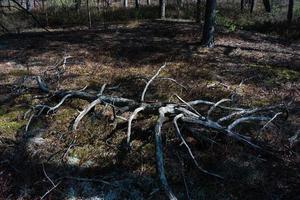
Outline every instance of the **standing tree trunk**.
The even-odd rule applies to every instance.
[[[100,11],[100,0],[97,0],[97,10]]]
[[[147,5],[149,6],[151,4],[151,0],[147,0]]]
[[[124,0],[123,3],[125,8],[129,7],[128,6],[128,0]]]
[[[270,0],[263,0],[263,2],[266,12],[271,12],[271,5]]]
[[[202,42],[201,40],[202,45],[203,45],[210,48],[214,46],[214,32],[215,28],[214,27],[215,23],[216,9],[216,0],[206,0],[205,19],[203,31]]]
[[[292,22],[293,14],[294,0],[289,0],[288,10],[287,19],[289,24]]]
[[[201,0],[197,0],[196,11],[196,22],[199,23],[200,23],[201,19]]]
[[[165,18],[165,14],[166,0],[159,0],[160,8],[160,18],[163,19]]]
[[[135,0],[135,8],[138,9],[139,9],[139,0]]]
[[[250,13],[253,13],[255,5],[256,1],[255,3],[255,0],[251,0],[250,11]]]
[[[81,6],[81,0],[75,0],[75,8],[78,13],[79,13]]]
[[[89,0],[86,1],[86,2],[88,17],[88,26],[90,30],[92,26],[91,18],[91,14],[89,4]]]
[[[245,1],[243,0],[241,0],[241,11],[245,10],[244,9]]]

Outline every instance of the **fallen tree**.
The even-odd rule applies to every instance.
[[[177,136],[187,150],[196,167],[203,173],[219,179],[223,179],[223,177],[204,169],[196,159],[191,149],[185,139],[180,127],[186,126],[189,127],[202,127],[213,130],[224,136],[231,138],[253,149],[258,152],[267,153],[266,149],[254,142],[255,138],[238,132],[238,127],[247,122],[265,122],[263,129],[268,126],[280,115],[284,115],[285,109],[285,105],[279,105],[256,108],[244,108],[225,105],[232,101],[232,99],[222,99],[216,102],[201,100],[186,101],[177,94],[174,94],[178,101],[174,102],[147,101],[146,96],[148,89],[153,81],[160,80],[159,74],[166,66],[166,64],[159,68],[159,69],[151,78],[147,79],[146,84],[139,100],[124,98],[116,96],[105,95],[105,91],[110,89],[104,84],[99,91],[92,90],[86,91],[86,87],[79,90],[53,90],[49,89],[48,85],[44,80],[48,74],[44,73],[44,77],[38,76],[34,77],[41,92],[45,93],[47,97],[54,97],[59,100],[57,104],[53,106],[46,104],[41,104],[32,106],[25,115],[28,119],[25,131],[27,132],[30,128],[32,121],[42,115],[50,115],[55,112],[61,107],[70,99],[82,99],[90,102],[77,116],[72,126],[73,131],[76,131],[80,125],[81,120],[98,105],[111,106],[114,119],[119,118],[128,122],[127,135],[127,141],[129,148],[131,141],[131,132],[133,120],[139,115],[150,118],[154,115],[158,117],[155,127],[153,131],[155,136],[156,161],[157,173],[162,187],[169,199],[177,199],[168,183],[165,173],[164,162],[162,138],[163,133],[162,128],[166,122],[172,122]],[[66,63],[68,57],[65,57],[61,63],[53,68],[55,72],[55,76],[58,77],[64,72]],[[205,114],[197,109],[198,106],[208,107]],[[127,119],[121,115],[125,113],[131,113]],[[170,81],[177,83],[174,79],[165,79]],[[196,129],[190,128],[189,131],[196,131]],[[216,115],[217,111],[222,115]]]

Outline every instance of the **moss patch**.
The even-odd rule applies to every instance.
[[[26,124],[26,120],[25,120],[20,116],[26,111],[22,108],[18,108],[18,109],[11,111],[6,112],[2,109],[0,109],[0,135],[3,137],[14,137],[14,135],[17,131],[19,129],[24,125]]]

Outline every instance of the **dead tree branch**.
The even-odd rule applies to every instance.
[[[210,175],[222,179],[222,176],[208,171],[202,167],[196,159],[188,143],[184,138],[184,132],[181,132],[180,126],[197,127],[201,127],[207,129],[212,129],[218,133],[231,138],[260,152],[264,151],[263,147],[256,144],[253,138],[242,134],[235,130],[237,126],[242,126],[243,123],[248,121],[255,122],[268,121],[263,128],[267,126],[275,120],[282,112],[283,106],[279,105],[259,108],[243,108],[227,106],[222,104],[231,101],[230,99],[223,99],[217,102],[202,100],[186,101],[177,95],[175,95],[180,102],[146,102],[145,97],[148,87],[158,76],[161,71],[167,64],[163,64],[147,83],[142,93],[140,100],[129,99],[116,96],[104,95],[103,93],[106,87],[106,83],[102,86],[100,92],[91,90],[87,91],[83,89],[74,91],[70,90],[65,90],[51,91],[41,77],[37,77],[37,83],[41,91],[48,94],[53,97],[60,99],[59,103],[52,107],[47,105],[35,105],[26,115],[32,114],[28,121],[25,129],[27,131],[33,118],[42,114],[50,114],[60,108],[67,99],[81,99],[90,102],[80,113],[75,119],[72,130],[76,131],[81,120],[97,105],[104,105],[113,106],[114,112],[114,118],[127,112],[131,113],[128,119],[119,116],[121,118],[128,121],[127,136],[127,142],[130,143],[131,137],[132,123],[138,114],[148,117],[158,116],[154,130],[155,142],[155,152],[157,172],[162,187],[169,199],[177,199],[169,184],[165,173],[162,138],[163,130],[163,125],[167,122],[172,121],[177,135],[184,145],[195,165],[202,173]],[[204,105],[204,108],[207,108],[207,115],[202,114],[194,107]],[[226,113],[226,116],[219,116],[219,113]],[[214,113],[216,119],[212,119],[211,116]],[[214,112],[218,108],[221,112]],[[192,128],[194,133],[197,129]]]

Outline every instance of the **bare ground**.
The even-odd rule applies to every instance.
[[[187,87],[186,91],[166,81],[157,82],[148,93],[147,100],[174,100],[173,94],[177,93],[186,100],[205,99],[217,101],[228,96],[235,90],[237,97],[237,103],[246,107],[261,106],[291,101],[288,120],[275,122],[278,125],[264,131],[259,140],[273,149],[280,159],[262,157],[248,148],[229,140],[218,137],[212,132],[202,130],[204,134],[210,135],[219,144],[212,144],[207,141],[199,143],[188,132],[186,138],[196,155],[204,167],[225,176],[225,181],[220,181],[206,176],[197,171],[188,157],[187,153],[174,138],[174,130],[170,127],[165,130],[165,150],[167,175],[174,190],[180,199],[187,199],[187,192],[183,183],[185,178],[189,189],[188,194],[194,199],[296,199],[299,192],[299,143],[291,145],[288,139],[300,133],[300,90],[300,41],[287,41],[281,38],[243,31],[229,33],[222,29],[218,30],[215,49],[199,48],[200,35],[198,26],[192,23],[152,22],[133,22],[128,24],[119,24],[95,30],[54,30],[50,33],[40,32],[30,32],[17,35],[7,35],[0,38],[0,184],[0,199],[35,199],[46,193],[52,186],[43,171],[42,163],[47,174],[56,183],[61,183],[45,198],[58,199],[75,197],[85,199],[96,197],[108,199],[161,199],[166,198],[159,188],[155,172],[153,132],[153,122],[142,118],[134,123],[133,148],[130,152],[123,145],[126,140],[126,124],[110,125],[110,111],[103,112],[105,117],[99,118],[100,107],[80,124],[80,130],[74,133],[68,129],[77,114],[77,110],[81,110],[87,102],[75,100],[70,101],[54,115],[41,118],[35,122],[28,133],[24,132],[26,121],[22,118],[29,107],[42,101],[33,98],[40,93],[30,82],[22,83],[31,87],[19,96],[16,91],[21,88],[19,83],[22,77],[27,76],[40,75],[67,54],[73,57],[67,62],[67,71],[57,84],[49,85],[53,88],[68,89],[79,89],[86,86],[91,89],[101,88],[102,84],[106,83],[110,86],[120,85],[118,89],[107,93],[139,100],[144,84],[138,77],[152,75],[163,63],[167,62],[167,68],[162,74],[166,77],[172,77]],[[53,106],[56,101],[48,100]]]

